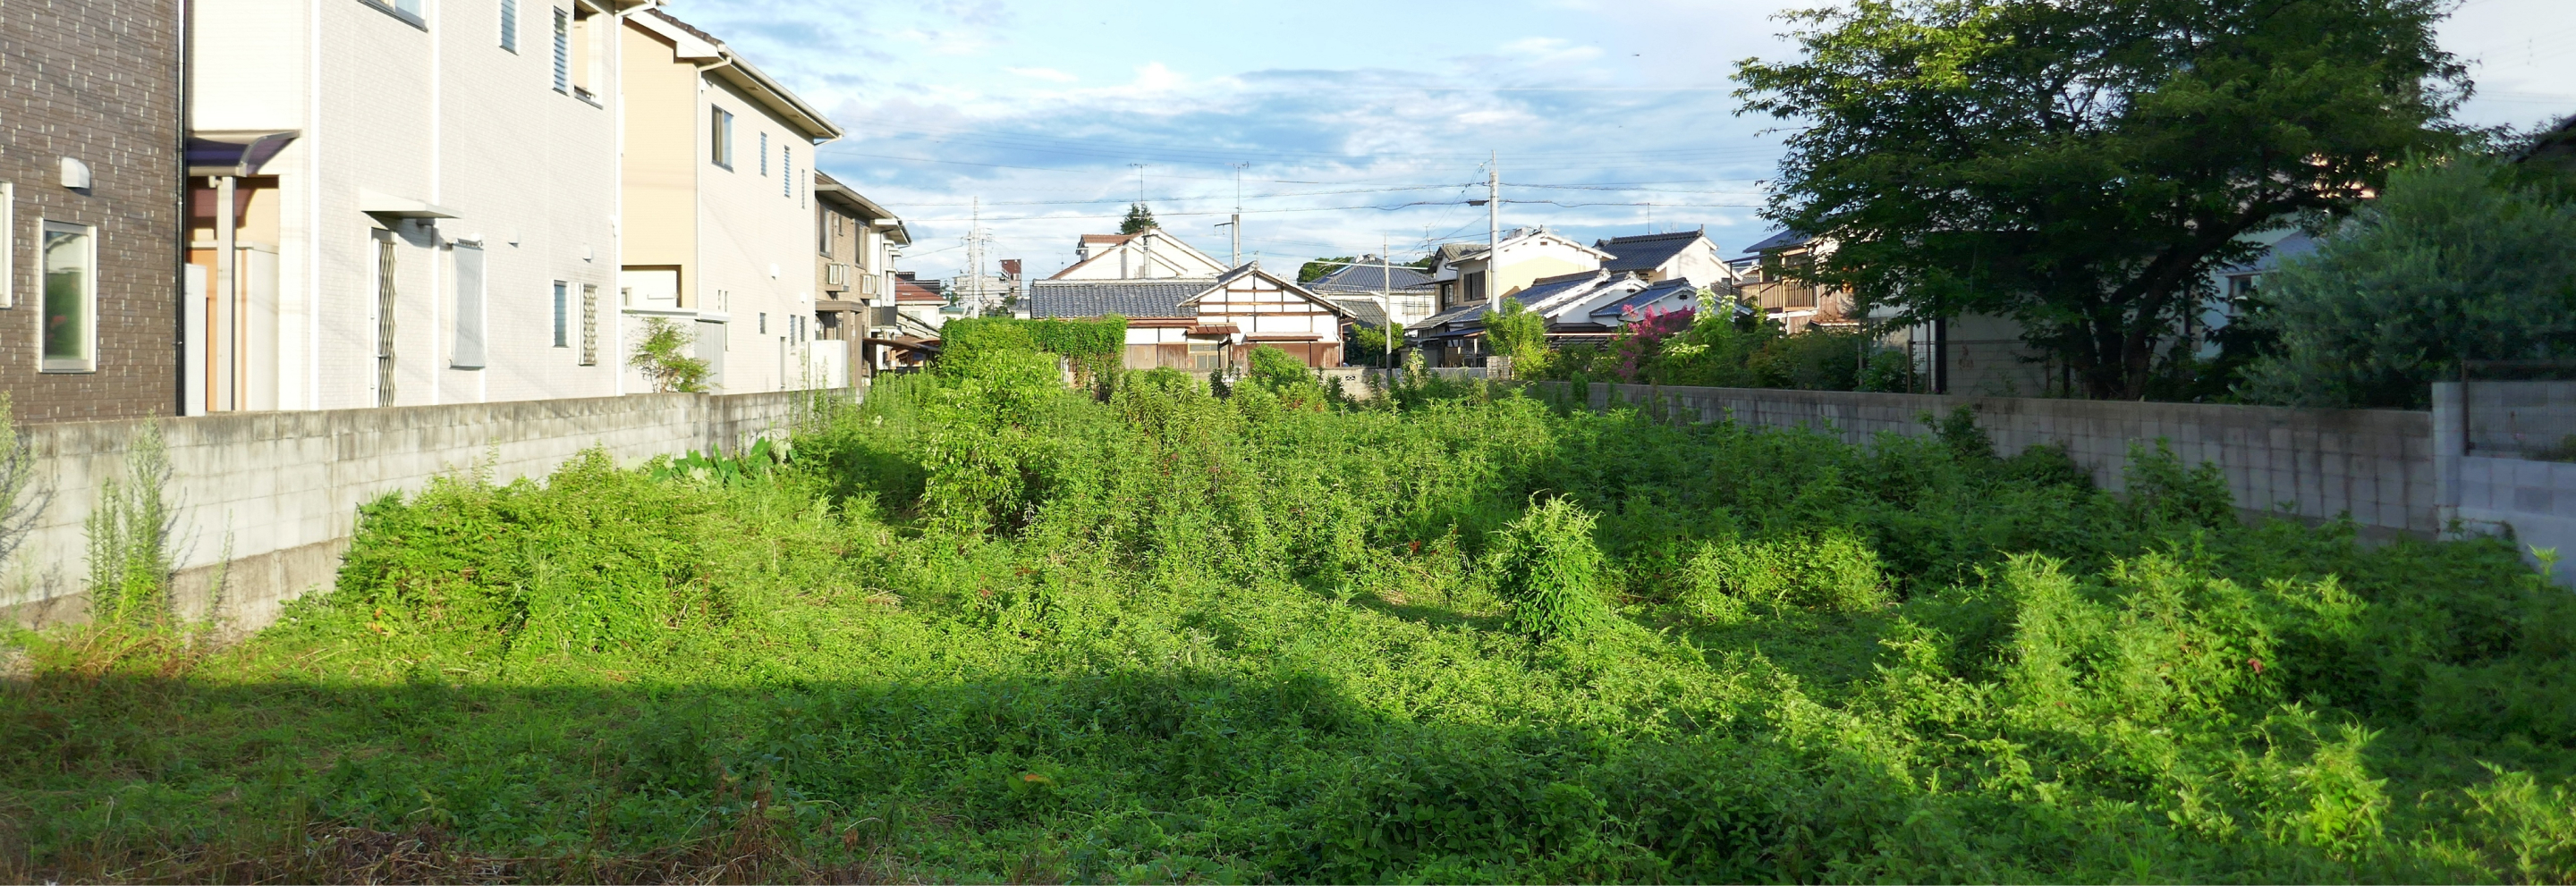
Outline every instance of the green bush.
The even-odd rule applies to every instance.
[[[1497,532],[1490,555],[1504,603],[1512,609],[1511,628],[1538,639],[1560,639],[1576,635],[1603,615],[1599,592],[1603,558],[1592,540],[1593,519],[1564,498],[1553,496],[1534,502],[1526,513]]]
[[[1005,317],[967,317],[950,320],[941,326],[941,365],[962,368],[970,366],[982,355],[993,352],[1032,351],[1058,355],[1072,362],[1079,374],[1087,380],[1123,367],[1127,330],[1126,319],[1115,314],[1092,320],[1045,319],[1020,319]]]
[[[2442,162],[2418,162],[2394,171],[2383,194],[2321,241],[2315,255],[2289,260],[2261,282],[2261,311],[2242,324],[2277,334],[2277,346],[2245,367],[2239,393],[2249,402],[2316,407],[2425,407],[2432,381],[2456,378],[2466,362],[2564,359],[2576,355],[2576,253],[2576,203],[2508,183],[2498,163],[2470,156]]]

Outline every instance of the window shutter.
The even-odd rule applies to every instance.
[[[516,31],[517,27],[516,16],[516,0],[501,0],[500,9],[500,48],[515,53],[517,49]]]
[[[569,16],[566,10],[556,7],[553,11],[554,32],[553,37],[553,66],[554,88],[557,92],[569,92]]]
[[[453,353],[450,365],[460,369],[482,369],[486,364],[484,329],[484,253],[482,247],[459,244],[452,250],[455,276]]]

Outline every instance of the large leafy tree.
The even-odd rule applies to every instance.
[[[2447,116],[2468,88],[2461,68],[2433,41],[2441,0],[1858,0],[1847,7],[1790,13],[1802,58],[1738,63],[1743,108],[1792,123],[1779,189],[1767,214],[1783,225],[1827,238],[1834,247],[1805,276],[1849,288],[1867,306],[1896,308],[1910,322],[1986,313],[2018,321],[2028,344],[2069,364],[2092,397],[2139,397],[2156,373],[2155,357],[2198,304],[2212,269],[2253,254],[2241,235],[2348,208],[2406,154],[2447,146],[2456,138]]]

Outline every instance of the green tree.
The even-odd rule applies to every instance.
[[[1487,331],[1494,355],[1510,357],[1514,378],[1529,379],[1543,374],[1552,355],[1546,336],[1546,320],[1543,315],[1525,308],[1519,301],[1506,299],[1499,314],[1487,317]]]
[[[1300,283],[1313,281],[1355,260],[1353,256],[1339,256],[1341,257],[1320,258],[1307,262],[1301,266],[1297,278]]]
[[[1134,235],[1159,226],[1148,207],[1141,203],[1133,203],[1126,212],[1120,224],[1119,232],[1123,235]]]
[[[2429,402],[2429,383],[2456,374],[2464,361],[2537,359],[2576,356],[2576,213],[2576,206],[2504,182],[2508,174],[2492,161],[2474,155],[2445,163],[2411,165],[2394,173],[2383,196],[2332,233],[2312,256],[2293,260],[2263,282],[2264,309],[2245,323],[2278,334],[2277,351],[2248,364],[2239,394],[2254,402],[2321,407],[2422,407]]]
[[[2468,87],[2462,68],[2434,42],[2441,0],[1859,0],[1850,6],[1792,13],[1801,59],[1738,64],[1743,109],[1796,122],[1769,218],[1837,244],[1805,277],[1850,288],[1864,306],[1898,307],[1909,322],[1987,313],[2018,321],[2030,346],[2067,361],[2092,397],[2138,397],[2154,377],[2159,346],[2201,302],[2211,270],[2254,253],[2240,235],[2346,209],[2379,183],[2396,158],[2457,143],[2448,116]]]

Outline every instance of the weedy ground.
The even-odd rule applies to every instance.
[[[626,468],[586,455],[539,484],[457,479],[367,507],[335,590],[296,601],[279,624],[229,647],[128,623],[18,634],[16,668],[0,686],[0,881],[1930,882],[2568,882],[2575,879],[2576,594],[2543,584],[2504,542],[2357,544],[2350,527],[2241,526],[2212,474],[2142,448],[2120,496],[2104,493],[2054,450],[1999,458],[1965,417],[1929,437],[1848,445],[1814,432],[1664,425],[1629,409],[1594,414],[1503,391],[1421,384],[1360,404],[1287,376],[1234,383],[1225,398],[1171,375],[1126,374],[1087,391],[1062,389],[1047,358],[1001,351],[931,376],[897,377],[795,437],[787,462]]]

